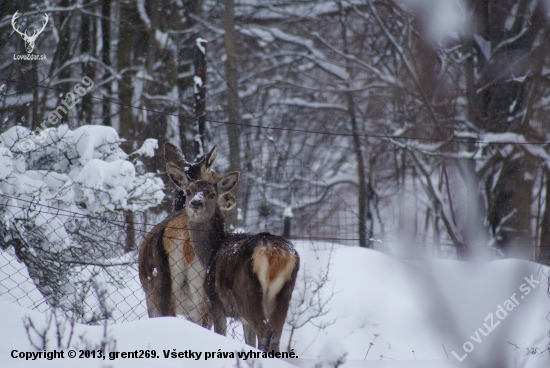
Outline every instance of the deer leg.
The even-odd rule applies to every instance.
[[[247,322],[248,326],[253,328],[258,340],[258,349],[264,351],[269,351],[270,343],[273,332],[273,328],[269,320],[264,317],[263,309],[261,308],[261,304],[254,304],[255,308],[248,311]],[[245,332],[246,335],[246,329]]]
[[[185,260],[181,251],[183,240],[176,238],[174,240],[174,234],[165,234],[163,241],[168,260],[169,272],[171,283],[171,291],[170,295],[164,295],[163,297],[173,299],[173,311],[174,315],[188,315],[187,311],[185,310],[187,297],[189,293],[189,282],[185,273]],[[192,320],[196,323],[198,321]]]
[[[256,332],[258,336],[259,350],[266,351],[266,352],[270,351],[271,344],[272,338],[274,335],[273,331],[273,327],[270,322],[266,321],[262,321],[262,325],[257,328]]]
[[[224,336],[226,335],[227,324],[227,320],[224,312],[220,305],[212,305],[212,313],[214,325],[214,330],[215,332]]]
[[[189,280],[189,289],[188,291],[189,299],[192,305],[192,310],[189,311],[189,316],[191,320],[207,329],[212,328],[212,319],[209,301],[203,286],[205,281],[206,273],[196,258],[195,259],[186,270],[186,276]]]
[[[269,321],[273,329],[273,333],[272,337],[270,341],[270,345],[269,349],[278,352],[279,350],[279,345],[282,333],[283,328],[286,318],[287,313],[289,306],[293,288],[294,288],[294,282],[287,282],[276,296],[276,301],[274,310],[271,312],[271,316],[269,317]]]
[[[160,310],[159,309],[157,305],[154,301],[150,294],[152,292],[147,292],[146,295],[146,302],[148,314],[149,318],[152,318],[161,316]]]
[[[243,320],[242,322],[243,326],[244,336],[246,344],[255,348],[256,346],[256,334],[254,330],[247,322]]]

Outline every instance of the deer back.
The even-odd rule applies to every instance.
[[[207,275],[206,291],[211,301],[213,310],[220,311],[226,316],[238,319],[250,326],[256,333],[262,350],[278,350],[283,327],[299,267],[299,257],[291,242],[284,238],[267,233],[258,234],[237,234],[229,236],[224,240],[219,250],[213,259]],[[215,326],[220,316],[215,314]]]

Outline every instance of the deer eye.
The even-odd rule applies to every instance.
[[[189,190],[185,190],[184,192],[186,196],[191,196],[191,192]]]
[[[215,198],[215,194],[213,193],[209,195],[210,200],[211,199],[214,199]]]

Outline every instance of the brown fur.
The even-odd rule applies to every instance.
[[[226,318],[231,317],[239,320],[244,324],[246,344],[256,346],[255,334],[258,338],[260,349],[266,351],[272,350],[279,351],[279,344],[283,327],[299,267],[299,257],[292,244],[284,238],[267,233],[253,234],[227,234],[224,229],[224,220],[217,202],[219,197],[233,189],[239,178],[239,172],[227,174],[215,184],[200,180],[190,180],[182,170],[173,165],[167,165],[167,170],[174,183],[188,192],[185,207],[189,217],[190,238],[195,252],[201,264],[208,270],[204,287],[208,296],[214,321],[215,332],[226,335]]]
[[[141,283],[146,295],[148,312],[150,317],[168,316],[175,316],[178,309],[183,303],[176,306],[174,291],[190,296],[182,313],[195,322],[207,327],[211,326],[211,318],[207,299],[202,300],[198,292],[193,292],[197,286],[190,285],[193,280],[189,279],[188,272],[192,271],[193,279],[197,273],[206,273],[197,262],[197,258],[190,241],[188,226],[189,217],[185,211],[176,211],[169,215],[147,235],[140,246],[138,258],[139,275]],[[165,157],[166,163],[174,164],[187,172],[189,176],[195,179],[203,179],[216,181],[221,177],[211,169],[217,152],[215,147],[206,155],[198,159],[196,163],[188,163],[179,149],[168,142],[165,146]],[[237,203],[233,194],[227,193],[220,201],[223,210],[229,210]],[[195,313],[192,317],[188,313],[190,303],[198,305],[193,313],[201,312],[200,321]],[[183,258],[183,265],[174,265],[178,270],[172,270],[169,265]],[[180,278],[178,282],[182,284],[182,289],[176,286],[174,277],[177,273]],[[181,277],[187,278],[182,281]]]
[[[185,264],[188,265],[194,260],[195,256],[192,246],[191,246],[188,226],[188,222],[189,218],[185,215],[182,214],[166,224],[166,228],[164,234],[163,242],[164,248],[167,253],[170,251],[169,246],[171,239],[183,241],[182,248],[182,253],[185,259]]]
[[[292,253],[272,246],[263,246],[255,249],[252,256],[254,273],[259,274],[260,260],[261,258],[265,258],[269,266],[267,277],[267,281],[270,285],[280,273],[284,272],[283,279],[287,282],[290,278],[297,260]]]
[[[171,214],[163,221],[155,226],[143,241],[139,249],[138,264],[140,280],[146,294],[152,296],[151,301],[153,305],[148,305],[148,312],[150,317],[167,316],[175,316],[174,307],[174,303],[171,296],[171,277],[168,262],[168,254],[165,248],[165,240],[168,236],[165,233],[166,228],[170,222],[182,215],[182,212],[176,212]]]
[[[221,249],[216,255],[207,275],[206,290],[211,301],[214,318],[215,332],[224,333],[224,321],[226,316],[240,320],[254,330],[259,342],[259,349],[278,351],[280,340],[299,266],[299,258],[291,243],[284,238],[267,233],[258,234],[237,234],[228,237],[222,241]],[[249,344],[255,346],[254,338]],[[267,283],[261,281],[264,276]]]
[[[188,238],[184,240],[183,249],[183,253],[185,260],[186,265],[188,265],[192,263],[195,257],[195,255],[191,242],[189,238]],[[188,231],[187,234],[188,236]]]

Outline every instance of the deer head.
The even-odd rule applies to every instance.
[[[221,178],[214,184],[208,181],[202,180],[193,180],[182,170],[177,166],[168,162],[166,166],[168,175],[175,184],[184,191],[186,198],[186,211],[191,222],[203,222],[207,221],[214,215],[219,198],[230,192],[236,185],[240,176],[240,172],[233,172],[226,175]]]
[[[217,146],[214,146],[210,152],[200,158],[194,163],[188,163],[183,154],[176,146],[170,143],[165,143],[165,163],[174,165],[185,172],[188,177],[208,181],[214,183],[218,182],[220,178],[220,175],[212,169],[217,157]],[[231,193],[226,193],[219,196],[218,201],[221,210],[227,211],[233,208],[236,204],[236,197]]]
[[[20,34],[23,39],[25,43],[27,53],[32,53],[34,49],[36,40],[38,36],[42,33],[46,26],[49,20],[48,14],[44,14],[45,21],[44,21],[41,30],[34,30],[32,35],[29,36],[26,29],[24,33],[19,31],[19,27],[16,26],[15,21],[20,17],[17,10],[12,19],[12,26],[15,31]]]

